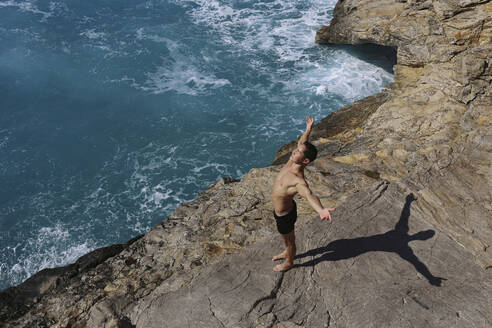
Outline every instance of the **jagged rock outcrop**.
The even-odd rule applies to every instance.
[[[492,2],[445,0],[433,1],[345,0],[338,3],[330,26],[321,28],[317,35],[318,43],[374,43],[397,48],[398,63],[395,67],[395,82],[380,93],[357,102],[325,118],[314,128],[312,139],[319,149],[319,157],[307,170],[307,181],[325,205],[337,207],[333,225],[320,220],[304,200],[298,199],[299,218],[297,227],[298,255],[295,267],[287,273],[272,273],[271,257],[282,248],[273,223],[270,192],[273,179],[293,144],[280,148],[273,166],[252,170],[239,181],[224,179],[211,186],[190,203],[183,204],[169,217],[142,237],[84,258],[72,266],[43,271],[28,283],[0,292],[0,323],[14,327],[408,327],[492,327],[492,233],[492,99],[491,95],[492,21]]]

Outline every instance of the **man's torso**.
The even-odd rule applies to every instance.
[[[297,192],[297,188],[296,187],[300,180],[304,178],[302,172],[296,174],[290,171],[290,167],[286,164],[281,170],[278,175],[274,183],[272,190],[272,199],[275,211],[279,216],[287,214],[292,209],[293,205],[293,198]]]

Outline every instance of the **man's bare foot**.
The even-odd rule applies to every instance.
[[[288,271],[291,267],[292,269],[293,264],[286,261],[281,264],[277,265],[273,268],[273,271],[278,272],[283,272]]]
[[[275,255],[272,259],[272,261],[276,261],[278,260],[285,259],[287,255],[287,251],[285,251],[277,255]]]

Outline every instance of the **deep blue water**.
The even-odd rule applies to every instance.
[[[70,263],[91,249],[125,241],[159,223],[181,202],[190,200],[213,181],[225,176],[239,178],[251,168],[269,165],[278,147],[294,138],[302,131],[306,114],[320,119],[336,109],[376,92],[392,79],[392,57],[378,49],[366,47],[317,46],[314,42],[315,31],[331,19],[335,0],[217,1],[98,0],[70,1],[0,0],[0,289],[19,283],[40,269]]]

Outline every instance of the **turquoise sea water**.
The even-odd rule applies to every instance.
[[[318,46],[313,42],[316,30],[331,19],[335,0],[215,1],[101,0],[72,1],[0,0],[0,289],[19,283],[43,268],[67,264],[94,248],[125,241],[159,223],[181,202],[190,200],[213,181],[225,176],[239,178],[251,168],[269,165],[278,147],[293,139],[302,131],[306,114],[320,119],[336,109],[375,92],[392,80],[393,54],[371,47]]]

